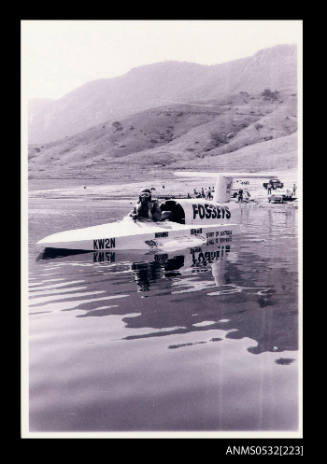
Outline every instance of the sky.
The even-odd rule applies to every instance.
[[[112,21],[76,20],[22,20],[21,25],[21,64],[22,90],[25,98],[59,98],[87,82],[93,80],[118,76],[124,74],[135,67],[162,61],[171,60],[186,61],[209,65],[216,64],[252,55],[259,50],[281,44],[302,44],[302,22],[297,20],[291,21],[267,21],[257,20],[253,21],[183,20]]]

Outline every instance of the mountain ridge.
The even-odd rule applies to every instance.
[[[97,172],[108,172],[113,168],[137,171],[144,168],[159,169],[206,164],[219,164],[224,159],[226,163],[229,156],[240,153],[247,147],[260,144],[261,154],[259,158],[262,165],[265,151],[271,159],[271,141],[285,138],[297,132],[297,94],[289,91],[272,91],[268,89],[256,95],[242,91],[238,94],[226,96],[221,99],[184,104],[167,105],[146,110],[112,122],[106,121],[79,133],[47,144],[29,145],[29,172],[32,177],[42,177],[57,175],[63,176],[72,172],[79,176]],[[286,157],[288,165],[296,166],[296,150],[297,139],[293,136],[291,144],[277,145],[286,147]],[[249,152],[247,170],[256,166],[255,157],[246,149],[245,154]],[[277,160],[282,161],[281,153]]]
[[[91,81],[70,92],[59,99],[49,101],[33,112],[33,102],[30,106],[29,143],[45,143],[78,133],[100,123],[126,117],[137,112],[169,103],[185,103],[203,99],[208,100],[243,91],[254,93],[261,91],[267,87],[280,90],[287,89],[296,90],[296,45],[280,45],[269,49],[260,50],[252,56],[214,65],[204,65],[190,62],[166,61],[133,68],[121,76]]]

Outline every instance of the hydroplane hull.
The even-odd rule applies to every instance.
[[[240,225],[240,208],[236,205],[231,205],[230,200],[233,177],[272,177],[260,174],[229,174],[182,172],[176,174],[188,177],[198,176],[203,177],[217,177],[214,201],[206,199],[171,199],[160,205],[162,212],[168,215],[169,220],[154,222],[146,220],[133,220],[128,215],[122,221],[52,234],[39,241],[38,245],[48,248],[95,251],[133,250],[156,249],[177,249],[181,246],[185,247],[200,246],[204,243],[213,243],[231,239],[232,234],[238,233]]]
[[[106,224],[52,234],[39,241],[38,245],[49,248],[55,248],[77,250],[100,251],[107,251],[124,250],[128,249],[135,250],[171,248],[177,248],[178,242],[182,242],[184,246],[197,246],[208,241],[223,240],[229,241],[233,233],[235,234],[238,228],[238,224],[218,224],[190,225],[180,224],[169,221],[158,222],[140,221],[134,221],[130,219],[126,219],[119,222]]]

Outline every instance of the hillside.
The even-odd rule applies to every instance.
[[[133,69],[122,76],[89,82],[59,99],[36,103],[32,101],[29,110],[29,142],[43,144],[82,132],[98,124],[105,122],[109,124],[145,110],[173,104],[197,103],[201,105],[205,102],[222,99],[225,95],[236,95],[242,91],[255,95],[267,88],[275,90],[292,92],[296,91],[296,47],[291,45],[281,45],[273,48],[263,50],[250,57],[216,65],[208,66],[192,63],[171,61],[143,66]]]
[[[92,176],[102,171],[106,173],[109,166],[125,169],[152,168],[158,167],[163,168],[210,164],[217,160],[226,163],[228,159],[232,160],[231,154],[239,153],[246,147],[284,138],[297,132],[297,101],[296,94],[285,91],[266,91],[253,95],[243,91],[238,94],[215,100],[194,104],[186,104],[168,105],[144,111],[116,121],[103,123],[73,136],[64,138],[56,142],[29,146],[29,173],[33,178],[44,177],[70,177],[73,172],[77,175],[85,175]],[[296,150],[294,143],[291,150]]]

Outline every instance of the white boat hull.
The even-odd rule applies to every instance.
[[[56,248],[77,250],[94,251],[136,250],[153,249],[175,249],[178,242],[182,242],[184,246],[197,246],[202,243],[213,242],[219,243],[230,240],[232,235],[238,232],[239,224],[209,224],[198,226],[180,224],[168,221],[154,223],[146,221],[133,221],[129,218],[119,222],[106,224],[80,229],[71,230],[50,235],[39,241],[37,245],[48,248]]]

